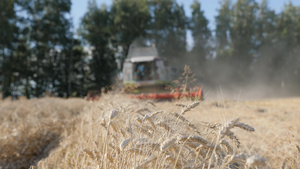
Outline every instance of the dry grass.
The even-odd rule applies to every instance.
[[[51,98],[46,98],[34,100],[25,100],[13,102],[7,101],[0,102],[0,168],[29,168],[30,166],[40,168],[158,168],[299,168],[300,162],[300,113],[300,98],[253,101],[228,101],[218,102],[214,101],[194,102],[186,100],[182,100],[171,102],[157,102],[133,100],[121,95],[104,95],[100,101],[91,103],[80,99],[67,100]]]
[[[82,111],[86,101],[79,99],[74,99],[66,100],[55,98],[45,98],[43,99],[24,100],[16,101],[4,101],[0,102],[0,168],[27,168],[38,163],[42,158],[46,158],[55,147],[57,147],[63,136],[72,132],[72,119]]]

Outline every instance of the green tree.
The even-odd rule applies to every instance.
[[[218,10],[218,14],[215,19],[216,23],[215,37],[216,39],[216,55],[217,59],[222,59],[224,62],[225,60],[223,59],[230,57],[229,49],[231,45],[230,37],[230,33],[232,22],[232,18],[231,14],[232,8],[231,1],[229,0],[223,0],[225,1],[220,1],[221,8]]]
[[[113,27],[112,27],[114,31],[116,43],[115,46],[122,46],[124,53],[122,54],[126,56],[127,53],[131,43],[136,39],[141,37],[145,37],[148,30],[149,30],[149,26],[151,17],[148,8],[147,4],[147,0],[138,0],[140,1],[132,0],[114,0],[114,2],[111,10],[111,14],[113,17]]]
[[[280,44],[282,50],[278,51],[277,55],[273,60],[273,67],[277,69],[277,73],[281,75],[280,80],[288,82],[288,81],[293,82],[297,81],[298,82],[300,81],[299,72],[298,74],[300,61],[299,57],[300,35],[300,7],[296,7],[290,2],[285,6],[283,11],[279,15],[276,27],[277,27],[278,35],[279,39],[277,44]]]
[[[150,36],[151,42],[155,43],[161,56],[168,58],[170,62],[180,64],[182,65],[182,59],[186,54],[186,40],[187,22],[187,18],[184,11],[183,6],[178,5],[175,0],[149,0],[149,8],[152,18],[151,28],[149,32]]]
[[[268,5],[268,0],[262,0],[262,1],[259,7],[259,11],[256,26],[256,38],[257,42],[256,43],[258,48],[263,47],[266,45],[268,45],[274,43],[276,40],[276,27],[277,17],[275,11],[270,9]]]
[[[20,58],[17,53],[18,47],[18,40],[19,42],[18,36],[20,30],[17,25],[18,21],[16,13],[15,4],[15,0],[5,0],[0,2],[0,12],[1,10],[0,17],[1,17],[0,24],[0,88],[3,95],[1,96],[5,97],[11,95],[16,94],[17,89],[16,89],[19,85],[16,84],[20,82],[19,80],[20,68],[23,68],[20,64]]]
[[[65,59],[59,55],[60,51],[71,50],[72,46],[71,45],[72,33],[70,32],[71,24],[70,20],[65,16],[70,12],[71,4],[71,0],[63,0],[59,1],[55,0],[32,0],[27,7],[28,14],[29,14],[31,23],[30,38],[30,42],[33,46],[32,51],[33,51],[31,61],[32,59],[32,69],[31,71],[35,73],[30,77],[36,84],[34,87],[34,95],[38,96],[42,95],[45,91],[56,92],[57,88],[55,87],[70,80],[57,79],[60,71],[58,70],[62,67],[69,67],[65,63],[60,60]],[[71,55],[65,55],[63,56],[69,58]],[[68,79],[70,75],[66,74],[66,79]]]
[[[233,57],[231,61],[236,69],[237,69],[239,73],[237,77],[242,79],[247,80],[248,75],[246,75],[250,70],[251,64],[253,63],[253,59],[255,55],[255,46],[256,40],[255,33],[256,29],[255,27],[256,23],[256,19],[258,8],[258,4],[253,0],[238,0],[234,6],[232,13],[232,24],[230,32],[231,48]]]
[[[300,7],[295,7],[291,2],[286,5],[285,5],[284,9],[279,16],[278,22],[277,23],[277,27],[279,32],[280,40],[282,40],[287,43],[287,46],[290,46],[288,47],[293,48],[299,45],[300,41],[300,34],[299,30],[300,28],[299,15],[300,15],[299,11]]]
[[[1,18],[0,23],[0,87],[2,94],[2,96],[9,94],[7,88],[9,87],[7,86],[9,83],[7,77],[6,78],[5,62],[7,62],[7,58],[8,52],[7,54],[7,49],[9,46],[9,39],[11,39],[12,35],[12,26],[10,22],[15,16],[14,5],[13,6],[14,1],[10,0],[5,0],[0,2],[0,11],[2,11],[0,14]]]
[[[255,50],[257,51],[254,65],[255,69],[254,74],[256,79],[262,82],[266,82],[266,83],[272,80],[273,76],[276,71],[272,65],[272,62],[278,53],[280,51],[276,51],[281,48],[278,45],[278,33],[276,29],[277,16],[274,10],[271,10],[269,6],[268,7],[268,2],[267,0],[263,0],[260,5],[258,14],[257,18],[256,29],[256,35]]]
[[[80,33],[83,38],[90,44],[90,48],[92,51],[92,58],[90,62],[90,67],[93,75],[90,79],[91,81],[89,89],[97,88],[96,89],[110,85],[116,69],[116,65],[112,43],[116,38],[114,37],[113,17],[104,4],[99,9],[94,1],[89,1],[88,11],[83,17],[81,22]]]
[[[86,95],[88,91],[88,86],[90,82],[89,80],[89,76],[91,76],[91,72],[89,66],[89,61],[87,57],[87,54],[81,44],[80,40],[76,39],[74,43],[73,50],[73,69],[72,76],[74,80],[73,79],[72,84],[73,96],[78,96],[82,97]]]
[[[204,13],[201,9],[201,4],[196,0],[194,0],[193,4],[191,6],[192,12],[192,16],[190,22],[190,29],[191,29],[194,42],[194,46],[191,52],[192,58],[194,65],[191,66],[198,66],[202,67],[209,56],[209,55],[211,48],[210,42],[211,38],[211,32],[208,27],[208,20],[205,18]]]
[[[87,55],[84,51],[83,47],[81,45],[81,40],[74,38],[70,44],[62,51],[51,50],[51,54],[55,59],[60,61],[60,63],[55,63],[54,71],[57,72],[54,83],[55,93],[56,91],[60,97],[65,96],[67,92],[69,96],[78,96],[83,97],[87,92],[87,86],[85,85],[90,82],[87,80],[90,75],[88,66],[88,62]]]
[[[13,34],[15,26],[15,21],[16,15],[14,7],[14,0],[4,0],[0,2],[0,12],[1,10],[0,17],[1,17],[0,24],[0,58],[2,62],[7,54],[7,52],[5,52],[6,48],[7,48],[11,47],[10,42],[13,38]]]

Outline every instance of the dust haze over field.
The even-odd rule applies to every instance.
[[[297,57],[287,58],[282,65],[275,67],[274,66],[276,60],[276,56],[275,52],[268,52],[264,51],[264,56],[250,66],[250,69],[238,67],[241,63],[239,61],[235,62],[227,62],[226,60],[210,59],[202,62],[190,55],[187,55],[178,61],[176,61],[174,65],[182,72],[184,64],[189,65],[197,78],[197,85],[203,86],[207,99],[232,99],[236,100],[272,98],[291,97],[300,96],[299,83],[300,76],[299,71],[299,66],[297,66]],[[282,52],[281,55],[287,55],[288,52]]]

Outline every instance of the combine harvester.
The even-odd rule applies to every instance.
[[[123,85],[127,93],[129,93],[132,98],[164,100],[177,99],[185,97],[190,98],[201,100],[203,99],[203,95],[202,88],[199,86],[197,91],[193,92],[182,92],[177,88],[176,92],[171,93],[169,88],[172,87],[174,88],[174,85],[171,80],[172,76],[170,69],[166,64],[165,60],[159,57],[156,47],[153,45],[150,47],[136,47],[132,45],[129,50],[128,56],[123,65],[123,69],[122,73],[123,79]]]

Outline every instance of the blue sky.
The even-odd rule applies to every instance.
[[[199,0],[202,6],[201,6],[203,11],[205,15],[209,21],[209,26],[212,30],[214,27],[214,19],[217,14],[217,9],[221,8],[220,7],[220,0]],[[77,28],[80,23],[80,18],[83,16],[87,9],[88,0],[72,0],[72,4],[71,15],[73,18],[75,29]],[[284,4],[286,4],[290,1],[296,6],[300,6],[300,0],[273,0],[269,0],[269,6],[273,9],[278,13],[284,8]],[[189,17],[191,13],[190,6],[193,2],[193,0],[177,0],[178,3],[184,5],[185,11]],[[111,5],[113,0],[96,0],[99,6],[100,5],[104,3],[104,4]],[[261,0],[255,0],[260,4]],[[233,3],[236,0],[232,0]]]
[[[201,4],[201,8],[204,12],[204,14],[209,21],[209,27],[212,31],[214,28],[215,23],[214,21],[217,14],[217,11],[220,7],[220,1],[222,0],[198,0]],[[85,13],[87,9],[88,1],[89,0],[72,0],[71,17],[72,15],[75,30],[77,29],[80,23],[80,19]],[[268,2],[271,9],[275,10],[276,13],[278,13],[284,9],[284,4],[289,4],[287,3],[291,2],[296,6],[300,6],[300,0],[269,0]],[[190,5],[192,4],[194,0],[177,0],[178,3],[184,5],[185,13],[186,11],[187,17],[191,15]],[[113,0],[95,0],[99,6],[102,4],[107,4],[105,5],[109,6],[112,4]],[[193,46],[190,33],[188,31],[187,38],[188,46]],[[260,4],[261,0],[255,0]],[[236,0],[232,0],[232,3],[236,2]]]

